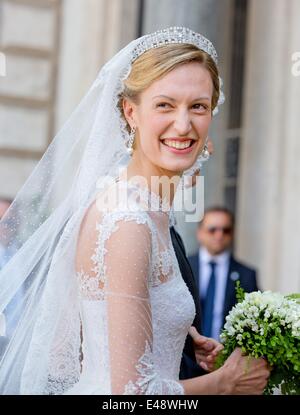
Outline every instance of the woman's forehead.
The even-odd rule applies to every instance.
[[[169,96],[176,99],[176,94],[188,93],[190,95],[195,95],[196,99],[202,97],[211,98],[213,90],[213,84],[211,76],[208,70],[203,67],[200,63],[194,62],[188,64],[180,65],[159,79],[153,82],[147,89],[148,94],[152,96],[157,96],[162,95]]]

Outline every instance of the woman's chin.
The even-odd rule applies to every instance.
[[[175,174],[182,175],[185,170],[189,170],[194,164],[194,161],[193,163],[189,162],[191,163],[184,162],[186,163],[178,163],[174,164],[174,163],[167,164],[164,166],[164,170],[166,170],[170,172],[174,175]]]
[[[160,160],[157,156],[156,160],[155,158],[151,158],[151,162],[153,166],[157,171],[160,176],[163,175],[172,176],[177,175],[181,176],[185,170],[189,170],[194,164],[196,160],[196,157],[189,157],[189,159],[185,158],[185,160],[182,158],[181,160],[177,159],[178,160],[162,157]]]

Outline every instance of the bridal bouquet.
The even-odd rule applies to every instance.
[[[296,294],[286,296],[268,291],[264,292],[259,291],[245,294],[238,281],[236,289],[238,302],[228,315],[221,336],[221,340],[224,345],[216,363],[220,367],[235,348],[240,347],[249,356],[266,358],[272,369],[270,377],[264,394],[272,394],[275,388],[280,388],[282,394],[300,394],[300,295]]]

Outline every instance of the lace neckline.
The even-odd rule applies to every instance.
[[[138,197],[139,203],[144,209],[153,212],[159,212],[168,215],[172,212],[172,207],[166,199],[162,199],[160,195],[153,191],[147,186],[135,181],[133,182],[131,179],[127,180],[117,177],[115,180],[116,183],[129,190],[133,190]]]

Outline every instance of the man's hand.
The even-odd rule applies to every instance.
[[[189,333],[193,340],[196,360],[199,366],[200,366],[205,370],[209,372],[215,370],[215,361],[218,354],[223,348],[223,345],[214,339],[210,338],[200,335],[194,326],[192,326],[189,331]]]

